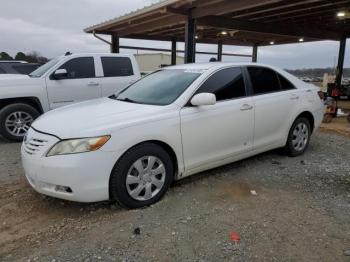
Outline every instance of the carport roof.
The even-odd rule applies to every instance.
[[[185,41],[185,25],[189,17],[196,19],[197,36],[197,43],[216,43],[221,40],[224,44],[243,45],[268,45],[272,42],[276,44],[295,43],[301,41],[332,40],[338,40],[349,35],[350,31],[350,0],[221,0],[166,0],[130,13],[87,28],[83,31],[90,33],[95,33],[115,35],[125,38],[160,40],[168,41],[175,38],[179,41]],[[337,16],[337,12],[344,12],[342,17]]]

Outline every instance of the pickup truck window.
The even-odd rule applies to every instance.
[[[74,79],[91,78],[95,78],[95,70],[94,61],[93,57],[80,57],[78,58],[73,58],[62,65],[59,69],[66,69],[68,74],[67,79]]]
[[[131,76],[134,74],[132,64],[130,59],[126,57],[101,57],[102,64],[104,73],[104,77],[114,77],[127,76]]]

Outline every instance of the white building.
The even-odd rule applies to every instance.
[[[165,65],[171,65],[171,55],[167,54],[159,53],[150,53],[148,54],[135,54],[135,57],[139,65],[141,73],[142,72],[146,72],[146,73],[154,71],[160,68]],[[178,56],[177,55],[176,64],[183,64],[184,62],[184,57]]]

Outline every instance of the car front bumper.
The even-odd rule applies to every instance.
[[[28,133],[26,142],[23,143],[21,151],[23,165],[26,177],[30,185],[38,192],[50,196],[71,201],[84,202],[93,202],[109,200],[109,181],[110,175],[117,158],[116,154],[112,152],[107,152],[100,150],[86,153],[56,156],[46,157],[46,153],[53,145],[59,141],[58,138],[38,132],[31,129]],[[31,144],[40,144],[43,140],[45,142],[35,151],[31,150],[35,147]]]

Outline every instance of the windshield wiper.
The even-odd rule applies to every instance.
[[[143,104],[141,103],[136,101],[129,98],[116,98],[116,100],[126,102],[132,103]]]

